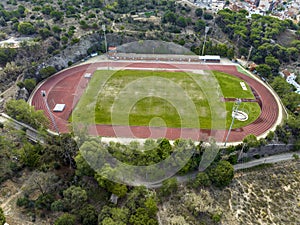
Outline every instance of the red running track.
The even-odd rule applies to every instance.
[[[261,107],[261,113],[258,119],[252,123],[242,128],[233,129],[230,134],[228,141],[233,142],[241,141],[246,135],[253,134],[257,136],[261,135],[270,129],[276,122],[279,112],[278,105],[275,98],[263,84],[248,76],[238,72],[236,66],[232,65],[222,65],[190,64],[185,63],[177,64],[161,63],[135,62],[131,63],[123,62],[97,62],[99,63],[87,64],[78,66],[62,71],[46,80],[33,94],[31,104],[38,110],[43,110],[50,121],[49,113],[47,112],[45,104],[41,95],[41,90],[45,90],[47,94],[47,101],[51,110],[57,104],[62,103],[67,104],[63,112],[53,112],[56,123],[61,133],[65,133],[70,131],[68,119],[86,87],[88,83],[88,79],[83,77],[87,73],[93,73],[98,67],[137,68],[149,68],[175,70],[215,70],[234,75],[246,81],[253,91]],[[169,139],[174,140],[181,137],[196,140],[205,140],[209,136],[213,136],[218,141],[224,141],[228,131],[226,130],[211,130],[199,129],[177,128],[165,128],[136,126],[96,125],[90,127],[90,133],[96,135],[107,137],[147,138],[156,138],[165,137]],[[51,130],[55,130],[52,121],[49,126]]]

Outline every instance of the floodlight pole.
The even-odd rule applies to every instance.
[[[204,55],[205,46],[206,42],[207,34],[209,30],[209,28],[207,25],[205,28],[205,37],[203,46],[202,51],[202,55]]]
[[[103,33],[104,31],[105,46],[105,51],[107,55],[107,42],[106,35],[105,30],[106,32],[106,27],[103,23],[102,27]]]
[[[249,52],[247,58],[247,65],[246,65],[248,68],[248,63],[251,55],[252,49],[253,51],[253,47],[252,44],[249,50]]]
[[[232,119],[231,124],[229,128],[228,133],[226,137],[225,144],[224,142],[224,146],[225,148],[230,134],[230,133],[235,120],[236,115],[239,107],[241,103],[241,99],[237,99],[233,107],[232,112]]]
[[[58,134],[59,135],[60,135],[59,130],[56,123],[53,115],[47,102],[46,96],[46,92],[45,90],[41,90],[41,95],[43,99],[46,106],[48,112],[50,116],[52,122],[56,131]]]

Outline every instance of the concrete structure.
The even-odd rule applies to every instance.
[[[65,104],[56,104],[53,110],[55,112],[62,112],[64,110],[65,106]]]
[[[220,56],[216,55],[206,55],[204,56],[199,56],[199,60],[206,62],[217,62],[219,63],[221,59]]]

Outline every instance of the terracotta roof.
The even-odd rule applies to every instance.
[[[287,77],[291,75],[292,74],[286,69],[281,72],[285,75],[283,76]]]

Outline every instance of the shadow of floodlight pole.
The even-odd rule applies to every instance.
[[[59,130],[56,123],[53,115],[47,102],[46,96],[46,92],[45,90],[41,90],[41,95],[43,99],[46,106],[48,112],[50,116],[52,122],[56,131],[58,134],[59,135],[60,135]]]
[[[225,140],[224,146],[225,148],[227,143],[231,130],[233,125],[238,111],[238,109],[241,103],[241,99],[237,99],[235,102],[235,103],[232,110],[232,119],[231,124],[229,128],[228,133]]]

